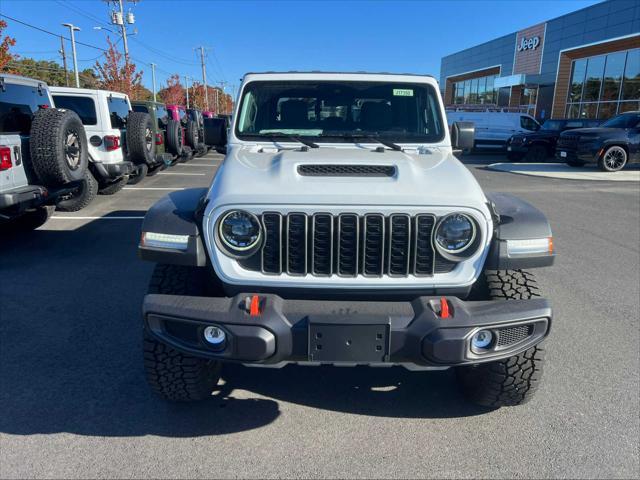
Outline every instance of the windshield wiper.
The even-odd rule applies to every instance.
[[[365,139],[374,141],[379,143],[393,150],[398,151],[403,151],[403,148],[399,145],[383,138],[379,134],[375,133],[345,133],[343,134],[323,134],[322,137],[334,137],[354,140],[359,139]]]
[[[289,134],[282,132],[272,132],[267,134],[260,134],[261,137],[265,137],[270,139],[281,138],[285,138],[293,140],[311,148],[319,148],[319,145],[309,140],[306,140],[297,135],[293,134]]]

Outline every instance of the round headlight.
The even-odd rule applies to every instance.
[[[259,245],[262,237],[260,222],[256,216],[251,213],[240,210],[236,210],[225,213],[219,222],[219,237],[225,248],[236,254],[246,254]]]
[[[455,213],[444,217],[439,223],[435,233],[435,241],[436,245],[443,253],[454,254],[460,253],[467,249],[474,241],[476,234],[476,226],[472,219],[465,214]]]

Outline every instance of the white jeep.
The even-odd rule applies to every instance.
[[[484,193],[469,170],[454,157],[454,150],[473,146],[473,126],[455,123],[449,132],[436,80],[430,76],[350,73],[264,73],[244,76],[228,136],[223,120],[205,120],[205,141],[228,151],[209,189],[193,189],[170,193],[150,209],[145,218],[139,252],[143,259],[158,262],[143,307],[145,336],[144,361],[149,384],[168,400],[197,400],[211,395],[224,361],[266,367],[290,365],[400,365],[416,371],[454,367],[464,392],[471,400],[486,406],[518,405],[529,399],[539,383],[543,358],[541,343],[550,331],[552,314],[548,300],[541,298],[530,268],[552,265],[554,258],[550,226],[541,211],[510,195]]]

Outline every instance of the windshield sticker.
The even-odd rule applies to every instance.
[[[393,95],[396,96],[402,96],[413,97],[413,90],[411,89],[393,89]]]

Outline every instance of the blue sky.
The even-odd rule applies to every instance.
[[[142,0],[136,5],[127,2],[126,7],[135,14],[138,34],[129,41],[130,54],[144,71],[144,84],[151,87],[149,61],[158,64],[157,78],[161,84],[171,72],[202,78],[195,46],[207,46],[207,69],[210,82],[227,81],[229,85],[238,85],[240,77],[247,71],[283,70],[380,71],[439,74],[441,57],[546,20],[598,3],[594,0],[410,1],[236,1]],[[92,28],[99,25],[107,27],[109,7],[101,0],[0,0],[0,13],[60,34],[68,34],[68,30],[59,24],[71,21],[83,30],[76,35],[78,40],[101,47],[106,46],[105,33]],[[59,59],[59,39],[9,21],[8,33],[16,38],[15,53],[41,59]],[[78,54],[80,68],[92,67],[99,52],[79,45]]]

